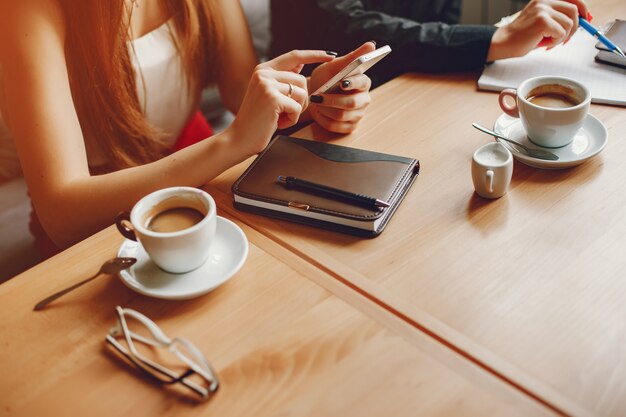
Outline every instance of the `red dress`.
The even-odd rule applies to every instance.
[[[201,141],[213,135],[213,130],[209,123],[204,117],[200,111],[196,111],[183,129],[176,142],[172,150],[174,152]],[[29,225],[29,229],[35,240],[35,247],[44,259],[51,257],[63,251],[52,242],[43,228],[34,210],[32,210]]]

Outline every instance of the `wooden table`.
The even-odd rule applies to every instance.
[[[491,139],[470,127],[473,120],[490,126],[500,114],[496,94],[475,91],[477,74],[458,75],[406,75],[377,89],[368,116],[353,135],[338,138],[334,143],[419,158],[422,172],[383,234],[374,240],[366,240],[239,212],[228,208],[232,198],[229,188],[246,164],[232,169],[213,183],[209,190],[220,197],[221,205],[252,227],[414,327],[416,331],[444,341],[474,363],[479,364],[504,381],[560,413],[572,415],[626,416],[626,215],[626,109],[592,104],[591,112],[609,128],[609,143],[600,155],[578,167],[559,171],[540,170],[516,162],[510,192],[503,198],[490,202],[474,195],[470,174],[471,153]],[[598,24],[626,13],[623,2],[606,0],[589,2]],[[327,140],[330,136],[311,126],[295,136]]]
[[[486,416],[517,415],[552,415],[549,409],[531,400],[427,336],[412,333],[408,325],[365,299],[350,305],[315,282],[320,281],[340,295],[350,289],[243,224],[242,228],[251,242],[249,257],[242,270],[229,282],[209,294],[193,300],[176,302],[151,299],[132,292],[116,278],[105,276],[61,298],[42,311],[34,312],[31,307],[40,299],[93,273],[104,260],[114,256],[122,240],[113,226],[0,286],[0,415],[23,416],[110,416],[133,415],[274,416],[281,415],[308,416],[453,415]],[[188,337],[206,354],[221,378],[221,387],[211,400],[201,404],[149,382],[110,353],[103,339],[115,322],[115,305],[136,309],[156,321],[168,335]]]
[[[626,205],[626,114],[624,109],[592,105],[592,111],[609,129],[609,144],[599,156],[579,167],[561,171],[543,171],[516,163],[511,189],[505,197],[491,202],[474,196],[469,166],[473,151],[490,139],[470,127],[473,120],[489,125],[500,115],[495,94],[476,92],[476,74],[455,75],[406,75],[376,90],[369,114],[354,134],[336,138],[335,143],[420,158],[422,172],[382,236],[372,240],[356,238],[234,211],[230,186],[250,161],[231,169],[208,186],[223,214],[237,219],[251,242],[249,260],[233,280],[206,296],[186,302],[159,301],[134,294],[116,279],[103,277],[56,302],[43,312],[31,311],[36,301],[89,275],[116,252],[122,239],[112,227],[0,286],[0,415],[153,415],[157,414],[248,415],[400,416],[409,415],[571,415],[626,416],[626,261],[626,221],[621,212]],[[206,403],[196,404],[148,383],[108,353],[103,338],[115,320],[114,305],[137,309],[155,320],[168,334],[185,336],[194,341],[214,365],[223,383],[217,395]],[[589,1],[598,23],[626,13],[622,0]],[[297,136],[320,139],[331,138],[319,129],[307,128]]]

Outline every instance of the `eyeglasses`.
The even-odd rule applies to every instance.
[[[193,344],[185,339],[176,337],[172,339],[168,338],[155,323],[137,311],[117,306],[116,310],[118,317],[117,326],[112,328],[105,340],[139,370],[148,376],[163,384],[171,385],[179,383],[190,389],[204,399],[208,398],[212,393],[216,392],[219,386],[219,381],[215,372],[205,357]],[[187,369],[180,373],[174,371],[140,354],[135,344],[136,342],[155,348],[165,348],[183,362]],[[127,321],[127,317],[135,320],[146,328],[151,337],[145,337],[130,330]],[[190,378],[195,375],[199,376],[202,382],[197,382]],[[126,347],[116,339],[125,341]]]

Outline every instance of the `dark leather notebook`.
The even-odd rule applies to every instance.
[[[282,136],[277,136],[232,186],[235,208],[246,211],[360,236],[373,237],[379,235],[384,229],[417,176],[420,166],[416,159],[364,150],[321,142]],[[293,177],[357,194],[368,196],[388,202],[391,206],[383,208],[362,206],[332,196],[289,187],[277,180],[279,176]]]
[[[609,29],[607,30],[606,35],[609,39],[623,51],[626,51],[626,21],[618,19],[616,19],[611,25]],[[608,50],[606,46],[600,42],[598,42],[595,47],[599,51],[596,56],[596,61],[615,65],[626,68],[626,59]]]

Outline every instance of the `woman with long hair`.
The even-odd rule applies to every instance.
[[[308,102],[308,94],[356,57],[375,48],[369,41],[342,58],[329,51],[295,50],[258,65],[246,23],[238,0],[22,0],[0,4],[0,113],[12,135],[36,214],[31,227],[40,244],[50,237],[48,248],[65,248],[111,224],[117,212],[130,209],[139,198],[159,188],[174,186],[201,186],[230,167],[263,150],[275,131],[309,118],[331,132],[349,133],[354,129],[368,107],[370,80],[366,75],[354,76],[345,91],[316,98],[319,103]],[[203,88],[215,84],[226,107],[236,115],[231,125],[215,135],[197,110]],[[322,63],[308,79],[299,74],[304,64]]]

